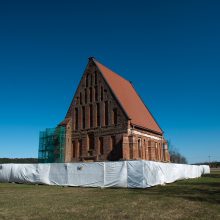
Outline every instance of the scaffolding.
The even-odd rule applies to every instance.
[[[66,128],[61,126],[54,128],[48,128],[44,131],[41,131],[40,134],[39,141],[39,145],[38,158],[40,163],[52,163],[57,162],[55,163],[60,163],[64,162],[64,151],[66,140]]]

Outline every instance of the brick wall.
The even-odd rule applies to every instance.
[[[71,107],[72,129],[72,142],[76,144],[66,146],[66,161],[72,161],[95,160],[105,160],[109,159],[111,160],[115,158],[118,151],[120,155],[118,159],[122,159],[122,152],[123,133],[127,132],[128,121],[123,111],[115,99],[114,96],[96,66],[91,61],[82,78],[76,93]],[[93,136],[94,140],[94,150],[89,152],[89,136]],[[103,154],[100,153],[99,138],[103,138]],[[82,156],[78,155],[79,149],[78,141],[82,141]],[[115,146],[112,146],[112,139],[115,139]],[[115,109],[117,109],[117,114],[115,117]],[[76,154],[72,153],[74,147]],[[83,114],[83,108],[85,108],[85,114]],[[114,124],[114,120],[118,120],[116,124]],[[71,159],[70,158],[69,154],[73,155]],[[85,128],[83,125],[85,120]]]
[[[132,135],[128,132],[131,127],[130,122],[119,104],[99,71],[91,60],[81,80],[70,108],[71,126],[71,132],[68,131],[68,138],[72,140],[66,145],[65,154],[65,162],[78,161],[92,161],[115,160],[125,159],[123,160],[136,159],[158,160],[160,161],[165,159],[168,160],[168,150],[162,150],[162,143],[160,144],[153,139],[145,137],[146,134],[155,136],[157,138],[161,138],[161,136],[147,132],[143,133],[143,135]],[[101,137],[103,148],[103,153],[100,149],[100,139]],[[93,145],[92,150],[88,148],[92,144]]]

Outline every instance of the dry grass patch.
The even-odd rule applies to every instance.
[[[0,184],[0,219],[61,219],[116,219],[216,219],[220,219],[220,172],[212,172],[212,174],[203,176],[202,178],[190,180],[181,181],[163,186],[159,186],[147,189],[115,189],[81,188],[35,185],[13,184]]]

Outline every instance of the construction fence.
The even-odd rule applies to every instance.
[[[162,185],[180,180],[194,178],[199,178],[201,175],[210,173],[210,168],[206,165],[196,165],[176,164],[139,160],[141,161],[130,161],[108,162],[75,163],[58,163],[36,164],[0,164],[0,182],[13,182],[18,183],[41,184],[67,186],[94,187],[99,187],[103,188],[110,187],[135,188],[146,188],[158,185]]]

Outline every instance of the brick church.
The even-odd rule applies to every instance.
[[[169,162],[170,160],[167,143],[163,136],[163,132],[149,110],[145,105],[130,82],[103,65],[94,58],[89,58],[88,64],[79,84],[64,121],[62,121],[57,127],[64,127],[66,131],[65,135],[64,162],[93,161],[137,160],[141,159],[146,160],[160,161]]]

